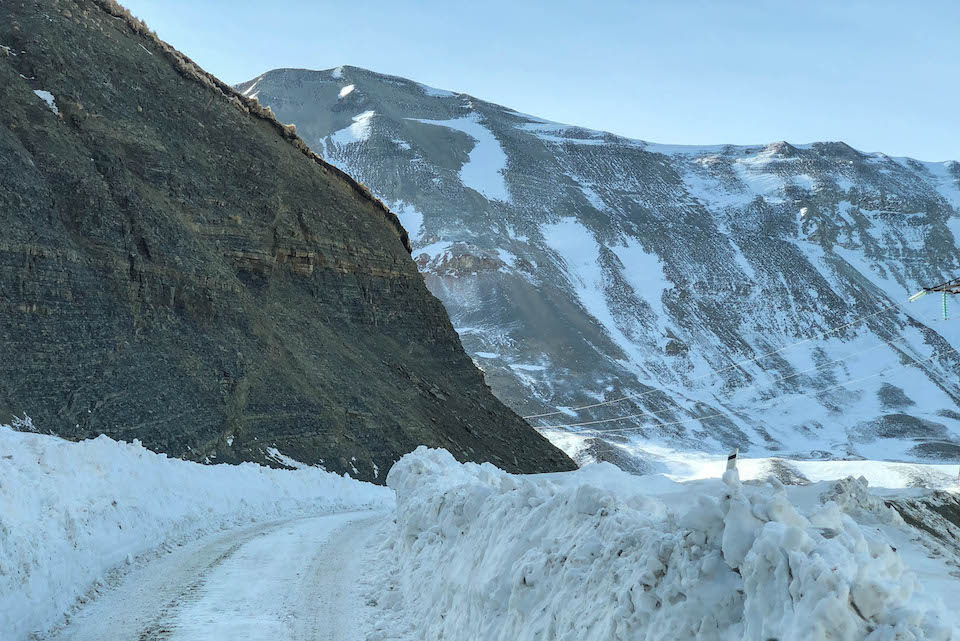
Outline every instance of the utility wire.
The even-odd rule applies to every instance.
[[[788,350],[793,348],[825,337],[895,308],[899,307],[908,302],[907,299],[883,308],[875,312],[834,328],[826,331],[816,336],[808,338],[753,358],[736,362],[721,369],[690,379],[689,383],[713,376]],[[654,393],[662,391],[659,387],[641,393],[628,395],[618,398],[573,408],[538,414],[523,416],[524,419],[539,418],[561,414],[565,414],[569,411],[578,412],[582,410],[603,406],[626,400],[641,398]]]
[[[788,376],[781,377],[771,382],[774,385],[812,371],[820,370],[858,355],[886,346],[892,346],[897,343],[905,341],[907,337],[904,336],[889,342],[882,342],[865,349],[848,354],[838,359],[797,372]],[[675,409],[668,409],[650,412],[645,411],[637,414],[633,414],[625,417],[620,417],[620,420],[625,420],[629,418],[638,418],[644,416],[657,416],[668,413],[673,413]],[[731,400],[735,396],[752,389],[767,385],[767,382],[759,382],[747,387],[737,390],[726,399]]]
[[[913,363],[906,363],[857,379],[838,384],[811,393],[796,395],[794,399],[802,397],[816,396],[841,387],[858,383],[908,366]],[[543,426],[534,428],[540,430],[579,427],[638,418],[648,414],[642,413],[633,415],[610,418],[571,424]],[[722,412],[714,414],[678,421],[657,424],[656,427],[663,427],[701,421],[713,418],[725,417],[733,412]],[[631,426],[633,427],[604,430],[583,430],[600,434],[636,430],[640,426]],[[903,354],[919,365],[937,357],[936,353],[920,361],[907,354]],[[771,401],[779,401],[782,399],[771,399]]]

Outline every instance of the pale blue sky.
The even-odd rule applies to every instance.
[[[484,0],[479,2],[371,0],[328,1],[166,0],[120,0],[157,33],[224,81],[237,83],[276,67],[328,68],[348,64],[409,78],[441,88],[459,91],[541,117],[663,143],[686,144],[845,141],[859,149],[933,160],[960,159],[960,1],[895,2],[847,0],[815,1],[564,1]]]

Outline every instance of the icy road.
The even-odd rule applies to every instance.
[[[71,618],[69,623],[49,639],[59,641],[217,641],[236,640],[303,641],[307,640],[350,641],[364,637],[359,609],[363,603],[356,590],[361,561],[361,554],[384,514],[365,512],[352,512],[255,525],[225,531],[197,541],[137,567]]]

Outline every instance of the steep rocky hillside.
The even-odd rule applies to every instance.
[[[253,101],[245,100],[158,39],[109,0],[2,1],[0,7],[0,215],[4,231],[0,244],[0,417],[28,414],[38,428],[74,438],[106,434],[175,455],[205,461],[301,461],[381,482],[392,461],[421,443],[447,448],[464,460],[489,460],[509,469],[532,471],[568,469],[573,463],[494,398],[462,347],[440,302],[427,292],[396,217],[353,180],[310,153],[302,141]]]
[[[292,123],[315,151],[364,181],[401,216],[430,289],[443,301],[465,345],[503,401],[542,427],[553,440],[581,459],[604,458],[641,470],[657,466],[657,448],[725,450],[736,445],[756,455],[775,452],[785,456],[956,460],[960,455],[960,318],[943,321],[938,297],[907,304],[910,294],[960,272],[960,164],[934,163],[858,151],[842,143],[696,147],[659,145],[547,121],[468,96],[352,67],[324,71],[274,70],[237,86],[240,92],[272,107],[283,122]]]

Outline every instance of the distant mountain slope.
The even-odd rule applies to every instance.
[[[842,143],[696,147],[659,145],[546,121],[471,97],[352,67],[323,71],[275,69],[237,87],[240,92],[270,106],[283,122],[292,123],[314,151],[363,180],[401,216],[429,288],[443,301],[463,341],[502,400],[522,414],[559,413],[531,420],[539,426],[587,423],[625,416],[633,418],[546,432],[580,459],[607,458],[643,467],[655,464],[655,446],[717,450],[738,446],[758,454],[956,460],[960,454],[960,353],[960,319],[939,322],[940,301],[932,297],[894,307],[920,288],[960,272],[960,164],[930,163],[858,151]],[[643,396],[579,411],[557,410],[617,399],[629,394]],[[646,462],[624,456],[640,447]]]
[[[406,235],[394,216],[351,179],[310,154],[303,142],[254,102],[247,102],[154,36],[111,1],[3,3],[0,36],[0,208],[4,231],[0,244],[0,417],[28,414],[39,428],[74,438],[106,434],[178,456],[201,460],[321,463],[330,470],[380,482],[397,457],[423,443],[448,448],[462,458],[531,471],[567,469],[573,464],[494,397],[462,347],[440,302],[428,292],[407,250]]]

